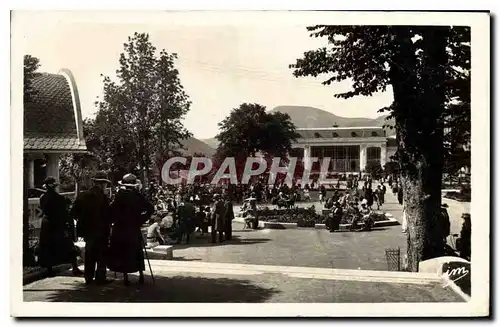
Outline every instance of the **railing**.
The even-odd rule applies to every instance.
[[[42,217],[42,213],[40,208],[39,206],[40,202],[40,198],[29,198],[28,201],[29,218],[29,222],[34,225],[35,228],[40,228],[41,221]],[[74,200],[75,196],[75,192],[65,192],[60,194],[67,198],[71,200]],[[112,190],[106,188],[106,192],[108,193]]]

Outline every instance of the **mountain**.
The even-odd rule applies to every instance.
[[[181,151],[186,155],[192,155],[196,153],[201,153],[206,155],[210,157],[215,153],[215,148],[214,148],[202,141],[193,137],[191,137],[181,141],[183,147],[187,149]]]
[[[364,127],[379,126],[381,127],[385,124],[393,124],[393,122],[384,120],[388,116],[386,115],[380,116],[374,119],[370,118],[351,118],[338,116],[327,111],[312,107],[302,106],[277,106],[269,112],[279,111],[280,112],[289,114],[293,123],[295,124],[297,128],[305,127],[314,128],[322,128],[331,127],[336,124],[340,127]],[[394,134],[394,130],[387,129],[387,136]]]
[[[277,106],[268,112],[273,112],[277,111],[288,114],[297,128],[305,127],[314,128],[322,128],[331,127],[336,124],[340,127],[369,127],[376,126],[381,127],[384,125],[390,125],[394,126],[394,122],[392,119],[386,122],[385,118],[389,115],[383,115],[373,119],[371,118],[355,118],[341,117],[321,109],[305,106]],[[202,143],[206,146],[211,147],[214,154],[219,142],[214,138],[209,138],[200,140],[194,139],[198,142]],[[386,135],[390,136],[395,134],[395,130],[387,128],[386,131]]]
[[[214,138],[202,139],[200,140],[214,149],[216,149],[218,147],[219,141],[214,137]]]

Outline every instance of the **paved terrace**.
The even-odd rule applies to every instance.
[[[347,271],[327,269],[307,269],[296,267],[255,266],[231,264],[167,261],[152,261],[155,278],[154,286],[151,277],[147,276],[145,285],[137,285],[137,275],[131,276],[132,286],[124,286],[119,276],[114,282],[105,286],[85,286],[82,278],[72,277],[69,272],[57,277],[37,281],[24,287],[24,301],[63,302],[212,302],[239,303],[243,302],[264,303],[304,303],[321,302],[325,303],[384,302],[463,302],[463,300],[450,289],[446,288],[432,275],[392,272]],[[113,279],[113,274],[109,273],[109,277]]]

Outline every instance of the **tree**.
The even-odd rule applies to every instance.
[[[370,162],[366,165],[365,172],[369,174],[370,174],[372,178],[376,179],[380,179],[382,176],[383,171],[382,167],[380,163],[374,163]]]
[[[23,266],[32,266],[35,262],[34,254],[29,245],[29,238],[30,234],[29,221],[30,211],[29,213],[28,190],[29,186],[28,177],[28,161],[23,157]],[[24,104],[30,102],[35,92],[32,86],[33,78],[39,74],[37,71],[40,66],[39,59],[30,55],[25,55],[24,57],[23,96]]]
[[[124,45],[124,51],[120,56],[119,62],[120,66],[117,72],[118,82],[113,82],[109,76],[103,77],[104,89],[104,95],[102,100],[96,103],[99,110],[93,124],[93,139],[95,143],[95,147],[100,148],[101,155],[107,155],[112,165],[118,170],[127,170],[136,169],[141,173],[140,178],[146,183],[151,174],[153,168],[161,170],[160,164],[174,151],[182,146],[180,141],[191,135],[182,124],[182,120],[190,107],[190,102],[180,82],[178,70],[174,67],[174,62],[177,58],[177,54],[170,54],[162,49],[157,56],[157,50],[150,42],[148,34],[135,33]]]
[[[229,115],[219,125],[220,131],[216,138],[219,142],[216,154],[216,159],[221,162],[227,157],[234,157],[236,161],[238,174],[243,171],[247,157],[254,157],[259,153],[264,157],[266,161],[270,161],[272,157],[279,157],[286,161],[287,156],[291,148],[292,143],[299,136],[293,123],[292,123],[289,115],[279,112],[267,113],[265,107],[259,104],[242,103],[238,108],[233,109]]]
[[[271,113],[267,113],[265,107],[261,105],[244,103],[237,108],[232,110],[230,114],[219,125],[220,131],[216,138],[219,142],[217,153],[224,156],[235,156],[242,154],[245,156],[254,156],[259,152],[265,155],[272,156],[280,156],[285,157],[291,149],[292,142],[298,137],[294,124],[292,123],[288,114],[277,112]]]
[[[98,163],[95,156],[90,153],[73,153],[71,154],[67,154],[60,157],[60,166],[59,166],[61,177],[61,185],[64,179],[70,179],[73,184],[74,182],[75,190],[75,198],[80,193],[82,183],[87,186],[89,185],[89,179],[98,169]]]
[[[39,59],[28,54],[24,56],[24,89],[23,87],[24,102],[30,102],[35,92],[33,88],[32,83],[33,79],[41,73],[37,72],[40,65]]]
[[[327,37],[330,46],[306,52],[292,67],[296,76],[318,76],[326,73],[330,76],[322,83],[326,85],[345,80],[352,80],[352,89],[347,92],[335,95],[345,99],[357,96],[369,96],[375,93],[384,91],[391,85],[394,100],[391,106],[380,110],[389,112],[388,119],[394,118],[398,148],[395,156],[398,162],[403,183],[405,208],[408,216],[408,256],[409,266],[412,271],[418,271],[418,262],[442,255],[444,247],[443,238],[439,235],[438,220],[440,212],[442,173],[445,150],[443,144],[444,138],[445,118],[449,113],[447,109],[456,91],[456,84],[463,79],[470,69],[470,31],[468,27],[426,26],[322,26],[308,27],[314,37]]]

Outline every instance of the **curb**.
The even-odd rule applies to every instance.
[[[45,268],[40,268],[39,270],[34,272],[23,275],[23,286],[34,282],[43,279],[47,278],[47,269]],[[60,264],[62,265],[54,266],[53,269],[54,273],[57,274],[63,271],[66,271],[72,268],[72,264]],[[81,260],[78,260],[79,265],[80,264],[84,262]]]
[[[298,229],[297,223],[283,223],[275,222],[259,221],[259,228],[270,229]],[[385,213],[385,215],[388,220],[384,221],[378,221],[374,222],[374,227],[383,227],[399,225],[400,224],[390,213]],[[302,228],[326,229],[326,224],[315,224],[315,227],[299,227]],[[340,224],[338,229],[344,229],[348,228],[351,224]],[[235,217],[234,221],[244,223],[244,218]],[[361,222],[360,225],[364,225]]]

